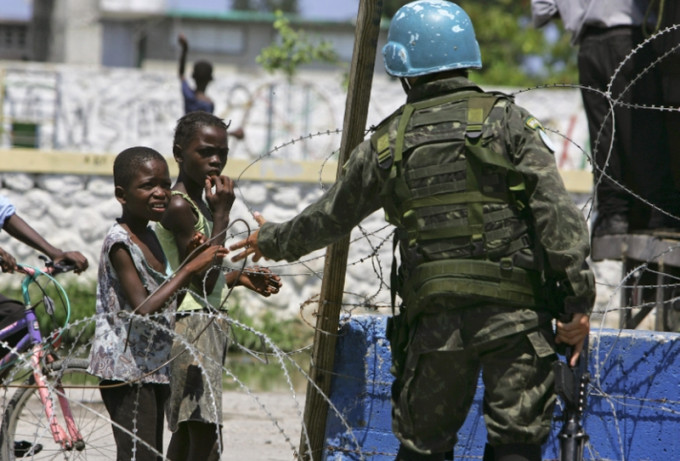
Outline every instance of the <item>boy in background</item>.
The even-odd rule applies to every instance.
[[[185,77],[186,58],[188,50],[188,42],[184,34],[179,34],[178,39],[181,48],[181,52],[179,60],[179,75],[184,103],[185,114],[197,110],[214,113],[214,102],[206,93],[207,86],[213,79],[213,67],[210,62],[203,60],[195,62],[192,74],[195,84],[195,89],[191,88]]]
[[[206,90],[208,85],[213,79],[213,66],[209,61],[205,60],[196,61],[193,68],[192,77],[195,83],[195,89],[191,88],[184,75],[186,66],[186,58],[188,50],[188,42],[186,38],[183,34],[179,34],[178,40],[181,50],[179,61],[179,76],[181,83],[181,88],[183,97],[185,114],[195,111],[204,111],[210,113],[214,113],[215,106],[213,100],[207,95]],[[240,127],[227,133],[237,139],[244,139],[244,130]]]

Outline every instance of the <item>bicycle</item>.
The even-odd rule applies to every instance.
[[[102,416],[107,414],[97,388],[96,379],[87,373],[88,360],[69,356],[62,359],[57,356],[64,329],[57,327],[47,339],[41,335],[35,309],[42,303],[47,313],[54,319],[55,304],[39,281],[46,278],[56,289],[66,313],[67,325],[70,313],[70,305],[65,290],[54,278],[57,274],[72,271],[74,267],[57,265],[45,259],[45,271],[25,265],[18,265],[19,271],[25,274],[21,286],[25,308],[24,318],[0,331],[0,341],[17,332],[28,330],[17,345],[0,360],[0,375],[10,371],[14,372],[13,382],[24,380],[7,402],[1,395],[0,401],[4,407],[0,429],[0,459],[10,461],[17,459],[41,460],[45,459],[84,460],[90,459],[107,460],[116,458],[116,447],[109,419]],[[29,288],[33,285],[38,286],[43,299],[34,304]],[[20,368],[23,363],[29,367]]]

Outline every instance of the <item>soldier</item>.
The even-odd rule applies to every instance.
[[[480,370],[485,384],[484,413],[488,436],[484,460],[541,460],[541,446],[549,435],[555,397],[552,365],[556,361],[555,342],[574,345],[574,355],[569,359],[575,364],[589,330],[589,316],[594,300],[594,277],[586,262],[590,247],[585,219],[568,194],[558,172],[550,144],[540,123],[505,94],[484,92],[467,78],[468,70],[481,68],[481,55],[468,14],[454,3],[441,0],[419,0],[403,6],[392,20],[383,52],[387,73],[400,79],[407,94],[407,103],[380,124],[373,135],[356,148],[344,168],[344,175],[316,202],[286,223],[274,224],[255,216],[262,227],[230,249],[243,249],[233,260],[266,258],[293,261],[346,235],[363,219],[381,207],[396,230],[401,260],[395,289],[404,302],[399,315],[391,317],[387,327],[393,354],[393,429],[401,444],[396,460],[442,460],[452,450],[473,398]],[[571,321],[557,321],[557,335],[552,330],[552,319],[559,314],[571,314]],[[560,294],[560,303],[551,303]]]

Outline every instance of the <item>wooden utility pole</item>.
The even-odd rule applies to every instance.
[[[312,356],[309,373],[311,381],[307,386],[303,425],[299,452],[302,460],[307,461],[320,460],[323,452],[330,388],[340,313],[342,302],[349,245],[349,236],[329,246],[327,250],[317,318]],[[375,60],[382,8],[382,0],[360,0],[356,27],[349,86],[347,95],[337,173],[338,178],[342,176],[342,167],[355,147],[363,141],[366,124]]]

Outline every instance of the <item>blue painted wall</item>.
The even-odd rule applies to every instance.
[[[590,346],[590,366],[591,380],[584,426],[590,438],[585,451],[585,460],[669,461],[680,460],[680,334],[632,330],[603,330],[591,331]],[[391,430],[390,389],[391,384],[389,343],[384,335],[386,316],[353,316],[342,328],[336,352],[335,375],[331,391],[331,407],[327,423],[325,460],[361,460],[382,461],[393,460],[399,445]],[[455,449],[455,459],[481,459],[486,438],[486,432],[481,413],[482,386],[480,382],[473,406],[465,424],[459,433],[459,442]],[[544,460],[558,459],[560,453],[556,437],[562,424],[556,421],[552,434],[543,451]],[[558,403],[556,418],[561,413]]]

